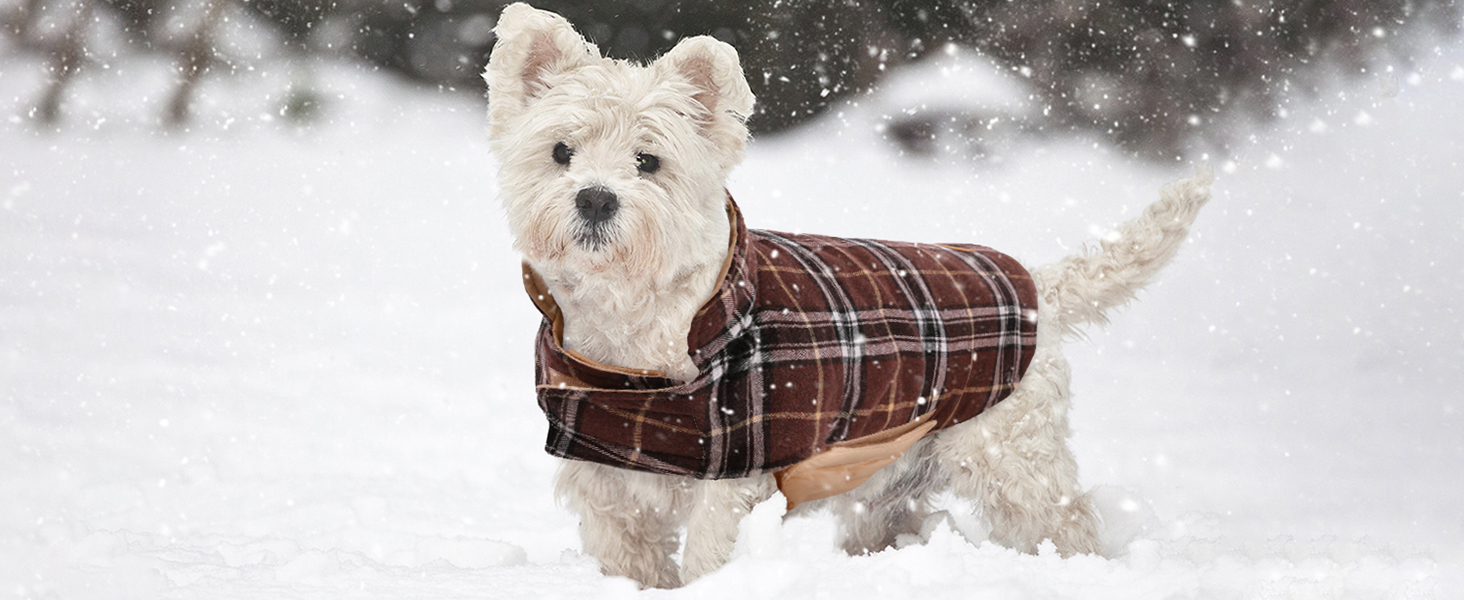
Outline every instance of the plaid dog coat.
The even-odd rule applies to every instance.
[[[700,375],[685,384],[657,372],[604,365],[562,347],[562,320],[547,285],[525,264],[525,285],[544,317],[536,343],[537,396],[550,425],[546,449],[552,455],[643,471],[708,479],[739,478],[773,470],[790,506],[853,489],[928,433],[968,420],[1011,394],[1035,353],[1037,292],[1028,272],[1012,258],[985,247],[967,244],[918,244],[748,230],[729,196],[733,236],[720,287],[699,309],[688,332],[689,353]]]

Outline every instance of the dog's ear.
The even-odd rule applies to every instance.
[[[750,114],[753,107],[754,98],[741,70],[737,52],[733,47],[710,36],[696,36],[682,40],[656,63],[659,68],[677,73],[698,90],[693,97],[713,114],[730,112],[744,119]]]
[[[600,60],[598,49],[577,33],[569,22],[555,13],[535,9],[522,2],[509,5],[502,12],[494,29],[497,39],[483,76],[489,87],[490,118],[496,121],[516,113],[547,91],[553,84],[554,77],[558,74]]]
[[[707,112],[703,115],[707,120],[706,133],[720,145],[733,144],[739,148],[744,145],[747,134],[745,120],[751,115],[755,100],[741,69],[737,52],[732,46],[708,36],[697,36],[684,39],[654,64],[663,77],[676,77],[690,84],[694,90],[692,96]],[[726,135],[737,140],[722,139]]]

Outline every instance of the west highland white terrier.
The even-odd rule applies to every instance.
[[[1098,521],[1068,446],[1069,369],[1059,342],[1132,298],[1174,255],[1210,192],[1206,172],[1162,189],[1160,199],[1094,249],[1030,271],[990,248],[964,244],[918,244],[748,230],[723,182],[743,157],[754,100],[732,47],[711,37],[688,37],[648,66],[607,59],[558,15],[515,3],[502,12],[488,70],[490,144],[501,162],[500,191],[530,296],[545,318],[536,343],[538,400],[551,425],[546,451],[565,459],[557,475],[556,493],[579,516],[583,545],[609,575],[627,576],[644,586],[675,587],[716,570],[728,560],[743,516],[780,489],[793,514],[826,508],[839,520],[842,547],[851,554],[890,548],[901,534],[919,534],[933,495],[947,490],[973,502],[997,542],[1031,554],[1046,539],[1063,555],[1098,552]]]

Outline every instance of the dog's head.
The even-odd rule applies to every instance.
[[[495,29],[498,38],[484,76],[489,86],[489,134],[493,150],[501,162],[500,189],[517,249],[540,271],[637,277],[672,275],[686,267],[720,259],[726,252],[727,229],[723,186],[726,175],[742,158],[748,134],[744,122],[754,102],[733,47],[709,37],[686,38],[655,62],[644,66],[605,58],[561,16],[519,3],[505,8]]]

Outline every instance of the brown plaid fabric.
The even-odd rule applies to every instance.
[[[735,237],[721,286],[693,318],[688,347],[700,376],[684,384],[652,372],[605,366],[562,348],[558,310],[537,277],[526,266],[526,276],[545,319],[536,342],[538,400],[551,425],[545,449],[552,455],[645,471],[710,479],[742,477],[788,467],[825,450],[832,443],[856,440],[916,421],[934,420],[938,430],[972,418],[1011,393],[1035,353],[1036,291],[1028,272],[1013,259],[988,248],[967,244],[919,244],[749,230],[728,198]]]

